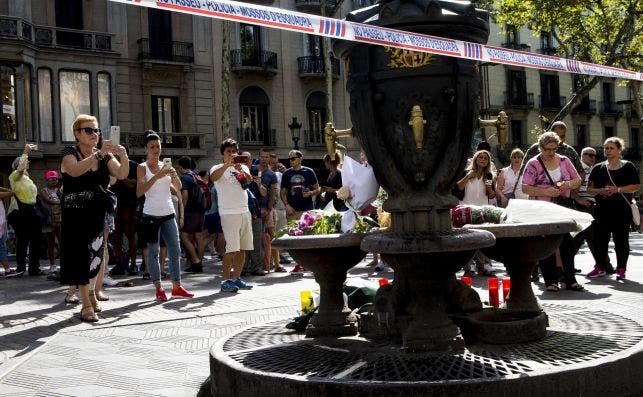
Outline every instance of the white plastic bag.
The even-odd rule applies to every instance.
[[[566,208],[551,202],[536,200],[531,200],[511,199],[506,209],[507,218],[506,223],[538,223],[550,221],[562,221],[571,220],[575,222],[577,226],[577,230],[573,235],[587,228],[592,222],[594,218],[591,214]]]

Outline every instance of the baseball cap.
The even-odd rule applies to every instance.
[[[45,180],[48,180],[52,178],[58,178],[58,174],[57,171],[53,170],[49,170],[45,172]]]

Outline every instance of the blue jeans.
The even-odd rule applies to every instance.
[[[169,265],[169,269],[171,280],[175,282],[180,282],[180,250],[178,226],[174,217],[172,217],[163,222],[159,226],[159,235],[162,236],[167,246]],[[161,279],[159,260],[159,251],[160,247],[159,238],[153,243],[148,243],[148,270],[150,274],[152,282],[159,283]]]

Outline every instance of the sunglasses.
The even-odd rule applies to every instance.
[[[99,134],[101,133],[101,129],[99,128],[86,127],[82,127],[77,130],[82,131],[89,135],[94,134],[94,133]]]
[[[290,162],[291,161],[294,161],[300,158],[298,157],[289,157]]]

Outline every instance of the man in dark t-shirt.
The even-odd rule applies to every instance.
[[[139,164],[132,160],[129,160],[129,172],[127,178],[118,181],[109,188],[117,195],[117,205],[115,217],[115,229],[113,234],[114,254],[116,261],[116,265],[110,272],[111,275],[119,275],[136,272],[137,236],[138,212],[137,212],[139,200],[136,195],[137,165]],[[125,234],[128,244],[127,256],[123,256],[123,234]]]
[[[284,172],[282,178],[280,195],[282,200],[286,207],[286,211],[288,220],[297,219],[301,216],[302,212],[314,209],[313,197],[320,194],[320,187],[315,172],[310,168],[302,166],[303,156],[299,150],[291,150],[289,153],[289,159],[291,167]]]
[[[181,196],[184,207],[184,223],[180,230],[180,239],[184,246],[189,264],[185,271],[198,273],[202,271],[202,259],[204,251],[204,247],[202,235],[206,209],[200,200],[198,195],[201,194],[201,189],[196,180],[197,176],[193,170],[195,164],[191,158],[187,156],[183,156],[178,160],[180,175],[180,179],[182,184],[181,191]]]

